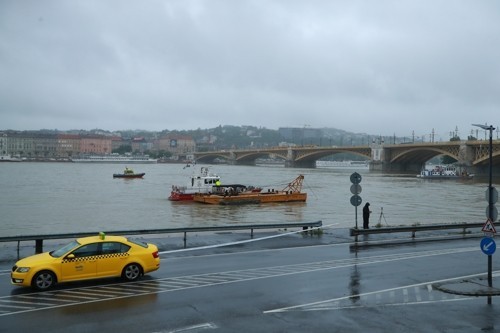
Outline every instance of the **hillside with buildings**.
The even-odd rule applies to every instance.
[[[185,131],[167,131],[157,132],[129,130],[125,131],[113,132],[102,130],[83,131],[72,130],[66,131],[50,130],[26,131],[0,130],[0,155],[7,156],[14,156],[27,159],[41,160],[52,159],[61,160],[87,155],[108,155],[114,153],[121,154],[148,155],[154,158],[166,160],[189,160],[193,152],[236,149],[260,148],[286,145],[347,146],[366,145],[375,140],[391,140],[392,138],[385,138],[363,134],[351,133],[336,129],[328,128],[321,129],[305,127],[285,127],[275,130],[250,126],[233,126],[225,125],[210,129],[201,129]]]

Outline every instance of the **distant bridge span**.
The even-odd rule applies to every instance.
[[[481,174],[486,174],[489,164],[489,141],[460,141],[399,144],[392,145],[388,144],[364,146],[340,147],[301,146],[295,147],[278,147],[259,149],[250,149],[204,152],[194,153],[196,161],[202,163],[211,163],[216,159],[224,159],[228,164],[254,165],[257,158],[268,158],[283,159],[286,167],[297,167],[314,168],[317,160],[327,156],[335,155],[341,153],[348,153],[360,156],[370,161],[370,169],[384,171],[399,171],[418,172],[427,161],[438,155],[446,155],[456,160],[470,171]],[[493,165],[495,171],[500,172],[500,140],[494,140],[493,145]]]
[[[199,152],[194,154],[197,162],[204,162],[208,163],[212,162],[217,158],[226,160],[229,164],[254,165],[257,158],[275,158],[284,160],[286,167],[315,167],[316,161],[324,157],[342,153],[346,153],[355,154],[363,157],[368,160],[371,159],[371,151],[370,147],[330,147],[302,146],[300,147],[277,147],[261,149],[251,149],[205,152]]]

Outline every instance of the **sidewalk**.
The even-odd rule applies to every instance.
[[[487,277],[473,278],[460,281],[453,281],[435,284],[434,283],[433,288],[447,293],[459,295],[472,296],[500,296],[500,278],[493,276],[492,281],[492,287],[489,287]]]

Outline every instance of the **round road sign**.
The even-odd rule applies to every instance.
[[[482,239],[480,243],[480,247],[483,253],[487,255],[491,255],[495,252],[496,248],[496,244],[493,238],[487,237],[486,237]]]
[[[354,172],[350,177],[350,181],[354,184],[358,184],[360,183],[362,178],[360,174],[356,172]]]
[[[350,201],[352,205],[357,207],[358,206],[362,203],[362,198],[358,195],[356,194],[351,197]]]
[[[497,202],[498,200],[498,192],[496,188],[492,186],[492,202],[493,204]],[[489,203],[489,189],[487,189],[485,193],[485,198],[488,203]]]
[[[353,184],[352,186],[351,184],[350,190],[352,194],[356,195],[361,193],[362,189],[361,185],[357,184]]]
[[[492,215],[490,218],[489,213],[489,206],[490,208],[489,204],[486,208],[486,217],[491,219],[493,222],[497,220],[498,216],[498,210],[496,206],[494,204],[493,206]]]

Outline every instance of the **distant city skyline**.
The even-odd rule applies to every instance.
[[[477,128],[471,130],[467,133],[460,135],[461,131],[457,127],[453,130],[443,134],[444,133],[438,134],[433,128],[430,133],[419,135],[414,131],[408,135],[398,136],[394,134],[390,135],[385,135],[374,133],[364,133],[350,132],[343,129],[330,127],[320,127],[316,128],[308,127],[292,127],[282,126],[277,129],[271,129],[261,126],[262,127],[248,125],[242,126],[225,124],[220,126],[224,127],[226,126],[243,128],[247,127],[260,129],[265,128],[265,129],[279,131],[285,129],[314,130],[331,130],[345,132],[348,134],[361,135],[366,135],[376,137],[378,136],[388,138],[388,137],[407,138],[410,140],[421,141],[446,141],[457,136],[462,140],[466,140],[470,135],[480,140],[488,138],[488,132]],[[173,129],[169,130],[165,129],[158,131],[153,131],[137,129],[134,130],[130,129],[109,130],[105,128],[96,128],[88,130],[82,129],[53,129],[45,128],[29,130],[27,129],[14,130],[10,129],[0,129],[0,132],[4,131],[25,131],[44,132],[42,131],[67,133],[74,132],[103,132],[112,133],[135,132],[133,133],[142,132],[158,133],[165,132],[199,131],[212,130],[219,126],[212,128],[198,129],[189,129],[181,130]],[[496,140],[500,138],[500,127],[496,125],[492,138]]]

